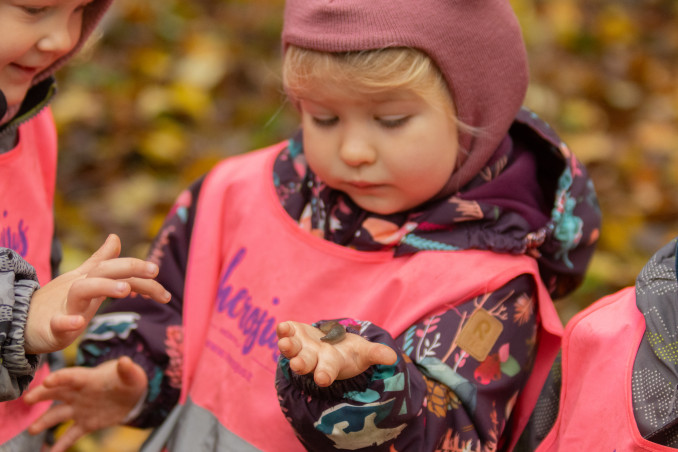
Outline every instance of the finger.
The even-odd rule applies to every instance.
[[[78,280],[73,282],[68,295],[69,299],[76,299],[89,301],[96,298],[117,297],[122,297],[128,295],[131,291],[131,285],[126,281],[121,281],[102,277],[100,278],[91,278],[87,278]]]
[[[29,404],[33,404],[47,400],[64,400],[65,397],[72,392],[76,392],[80,390],[82,385],[78,378],[72,374],[71,369],[63,369],[54,372],[49,375],[43,380],[42,384],[30,390],[24,395],[23,400]]]
[[[338,369],[333,366],[319,366],[314,370],[314,380],[317,385],[321,387],[326,387],[331,385],[336,379],[338,375]]]
[[[290,359],[297,355],[301,349],[301,346],[299,342],[290,337],[284,337],[279,339],[278,343],[278,347],[280,351],[286,358]]]
[[[378,343],[372,343],[368,351],[367,356],[367,367],[374,365],[390,365],[394,364],[397,360],[397,353],[393,349],[386,345]]]
[[[129,357],[124,356],[119,358],[117,364],[117,370],[119,378],[124,385],[137,387],[141,386],[145,387],[147,383],[147,377],[144,370],[138,365],[132,361]]]
[[[74,281],[68,293],[67,310],[68,314],[93,314],[98,308],[101,302],[107,297],[120,298],[127,296],[131,291],[131,286],[126,281],[117,281],[105,278],[87,278]]]
[[[75,442],[87,433],[79,424],[75,424],[70,427],[59,437],[57,441],[54,445],[50,450],[50,452],[64,452],[68,450],[68,448],[75,444]]]
[[[102,277],[114,279],[123,279],[135,277],[151,279],[157,276],[159,269],[157,264],[139,259],[128,257],[100,261],[88,271],[88,277]]]
[[[150,279],[132,278],[125,280],[131,287],[133,291],[145,297],[149,297],[154,300],[161,303],[168,303],[171,299],[171,295],[161,284],[154,280]]]
[[[326,345],[323,349],[322,354],[320,354],[314,372],[314,380],[318,386],[325,387],[331,385],[336,380],[345,361],[341,354],[337,350],[336,348],[330,345]]]
[[[317,353],[307,351],[306,349],[302,349],[299,354],[290,360],[290,368],[295,372],[300,375],[304,375],[309,373],[313,371],[317,364]]]
[[[28,404],[33,404],[49,400],[60,400],[59,398],[60,394],[58,389],[47,388],[42,385],[32,389],[24,395],[23,400]]]
[[[121,249],[121,243],[119,237],[115,234],[110,234],[100,248],[78,268],[84,273],[86,273],[98,263],[103,261],[116,258],[119,256]]]
[[[84,317],[80,315],[57,315],[50,320],[50,324],[53,334],[56,335],[72,332],[76,332],[83,329],[86,325],[86,321]]]
[[[43,380],[42,385],[47,388],[61,388],[60,390],[66,389],[74,391],[80,391],[85,384],[89,383],[92,370],[88,368],[78,367],[69,367],[51,373]]]
[[[72,419],[73,410],[69,405],[61,404],[57,404],[48,409],[46,412],[30,425],[28,429],[29,433],[34,435],[68,420]]]
[[[279,339],[283,337],[290,337],[294,335],[295,333],[294,325],[290,322],[282,322],[277,325],[276,332]]]

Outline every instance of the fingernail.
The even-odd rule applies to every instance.
[[[116,291],[120,293],[126,292],[127,288],[128,288],[128,284],[124,282],[117,282],[116,285]]]
[[[147,271],[151,274],[156,274],[158,271],[158,267],[156,264],[152,263],[147,263]]]
[[[166,301],[170,301],[171,297],[171,293],[167,291],[165,291],[165,293],[163,295],[163,299]]]

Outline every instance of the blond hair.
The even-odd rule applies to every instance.
[[[282,74],[284,89],[294,104],[307,87],[322,83],[345,86],[365,94],[374,94],[395,89],[406,89],[427,100],[437,107],[446,109],[460,132],[473,133],[472,128],[458,120],[450,91],[442,74],[433,61],[424,53],[413,48],[400,47],[341,53],[321,52],[290,45],[286,50],[283,62]]]

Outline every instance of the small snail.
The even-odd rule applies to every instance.
[[[346,335],[346,331],[345,327],[340,324],[336,321],[328,321],[319,326],[319,329],[326,335],[320,338],[321,341],[331,344],[335,344],[343,340]]]

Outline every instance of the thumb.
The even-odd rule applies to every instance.
[[[137,388],[146,386],[147,382],[147,378],[144,370],[127,356],[124,356],[118,359],[117,370],[118,375],[123,385]]]
[[[368,353],[368,358],[370,362],[370,365],[390,365],[394,364],[397,360],[397,354],[393,349],[386,345],[378,343],[373,343]]]

